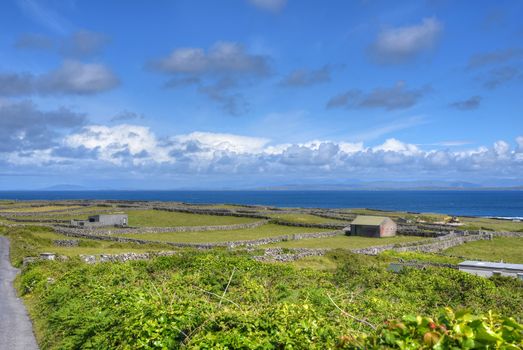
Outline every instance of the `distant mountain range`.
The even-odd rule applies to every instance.
[[[257,190],[295,190],[299,191],[308,190],[331,190],[335,191],[352,190],[523,190],[523,185],[515,186],[486,186],[474,183],[466,182],[425,181],[398,182],[390,181],[374,181],[370,182],[366,182],[346,184],[295,184],[259,187],[255,188]]]
[[[292,184],[249,187],[234,188],[230,187],[222,188],[177,188],[163,189],[174,191],[178,190],[183,191],[212,190],[225,190],[229,191],[236,190],[275,191],[332,191],[367,190],[371,191],[386,190],[486,190],[523,190],[523,185],[516,184],[496,185],[481,185],[476,183],[459,181],[386,181],[352,182],[344,184],[323,184],[319,183],[313,184]],[[105,188],[97,188],[71,184],[60,184],[38,189],[41,191],[127,191],[140,190],[144,191],[149,190],[161,191],[161,189]]]

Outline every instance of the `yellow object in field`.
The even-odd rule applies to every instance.
[[[454,216],[450,217],[452,216],[448,216],[444,218],[444,222],[447,223],[459,223],[460,221],[458,217]]]

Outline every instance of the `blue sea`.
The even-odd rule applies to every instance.
[[[443,213],[454,215],[461,215],[518,218],[523,218],[523,191],[401,191],[392,191],[0,191],[0,199],[33,200],[94,199],[134,200],[175,201],[190,203],[222,203],[262,205],[284,207],[349,208],[365,208],[419,212]]]

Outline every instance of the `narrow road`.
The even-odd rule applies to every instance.
[[[13,283],[18,270],[12,267],[9,260],[9,242],[7,238],[0,236],[0,350],[38,350],[31,323],[21,299],[17,298]]]

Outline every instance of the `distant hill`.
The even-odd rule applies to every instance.
[[[291,190],[302,191],[306,191],[321,190],[325,191],[362,190],[448,190],[523,190],[523,186],[483,186],[478,184],[467,182],[451,181],[447,182],[443,181],[407,181],[403,182],[383,181],[375,181],[371,182],[366,182],[343,184],[293,184],[258,187],[254,190],[293,191]]]
[[[60,184],[43,188],[39,190],[46,191],[83,191],[90,190],[89,188],[82,186],[78,185],[64,184]]]

